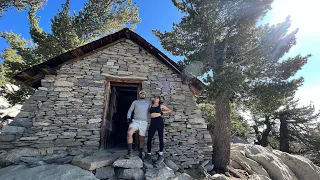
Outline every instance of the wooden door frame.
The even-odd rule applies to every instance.
[[[142,81],[144,80],[136,79],[130,79],[112,78],[108,78],[107,76],[105,88],[104,107],[101,124],[100,133],[100,149],[105,149],[107,148],[106,139],[108,138],[106,132],[106,119],[109,106],[110,96],[110,91],[112,86],[131,87],[137,87],[137,99],[139,99],[139,91],[143,90],[142,89]],[[138,139],[138,135],[136,132],[136,140]],[[136,149],[139,147],[137,146],[134,148]]]

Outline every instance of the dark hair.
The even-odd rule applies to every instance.
[[[163,104],[163,101],[161,99],[163,98],[156,96],[154,96],[154,98],[158,98],[159,100],[159,105]],[[154,104],[154,100],[152,100],[152,104]]]

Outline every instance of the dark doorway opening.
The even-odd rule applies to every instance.
[[[122,150],[127,148],[127,144],[126,140],[128,127],[127,120],[127,113],[133,101],[137,99],[137,95],[138,87],[134,87],[117,85],[112,85],[111,83],[111,89],[109,105],[108,110],[107,119],[111,121],[110,123],[112,127],[111,130],[107,131],[107,139],[106,146],[107,144],[107,149]],[[133,138],[134,142],[133,142],[135,145],[135,138]]]

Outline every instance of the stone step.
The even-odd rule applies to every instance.
[[[117,154],[112,154],[108,155],[96,155],[84,157],[85,158],[74,159],[72,162],[73,165],[80,167],[87,170],[95,170],[95,169],[110,165],[116,161],[119,157],[121,155]]]

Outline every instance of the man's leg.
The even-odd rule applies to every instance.
[[[142,158],[142,156],[144,145],[144,137],[146,136],[143,136],[139,135],[139,157]]]
[[[137,129],[130,127],[129,128],[127,132],[127,139],[128,149],[128,153],[127,157],[130,158],[132,154],[132,146],[133,140],[132,136],[137,130]]]

